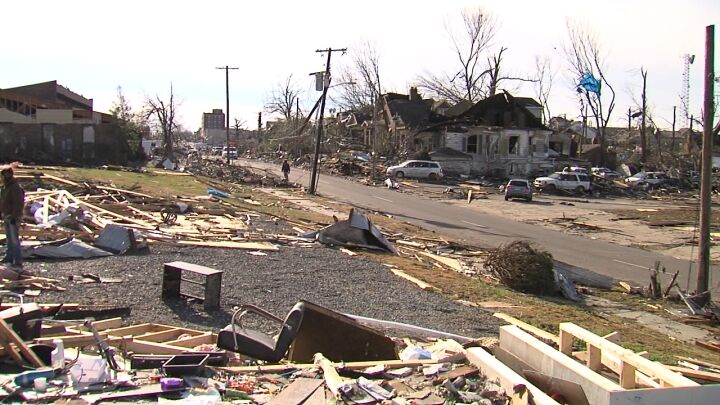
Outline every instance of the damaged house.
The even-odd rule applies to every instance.
[[[122,164],[126,162],[130,150],[125,136],[109,114],[93,111],[93,100],[84,97],[60,85],[55,81],[46,82],[12,88],[0,89],[0,161],[18,160],[26,162],[49,163],[70,162],[86,164]]]
[[[496,176],[520,176],[553,170],[553,161],[549,148],[552,131],[541,123],[541,106],[532,99],[512,97],[507,91],[480,101],[449,121],[445,127],[444,146],[471,156],[467,170],[473,173],[492,174]]]

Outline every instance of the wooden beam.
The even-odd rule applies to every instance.
[[[513,393],[517,387],[524,386],[532,400],[532,403],[539,405],[554,405],[558,403],[543,392],[482,348],[478,347],[472,347],[467,349],[466,355],[470,362],[481,370],[482,375],[491,380],[497,380],[500,386],[505,389],[506,393]]]
[[[175,328],[168,326],[149,323],[145,323],[143,324],[133,325],[125,327],[110,329],[105,331],[105,333],[117,336],[135,335],[142,334],[159,331],[162,331]]]
[[[166,330],[155,332],[146,333],[144,334],[135,336],[135,340],[139,340],[155,342],[164,342],[172,340],[176,340],[180,335],[188,334],[192,336],[196,336],[203,333],[198,331],[180,328],[175,328],[173,329]]]
[[[217,340],[217,335],[211,332],[207,332],[202,334],[187,338],[180,339],[169,341],[164,342],[165,344],[175,346],[191,348],[199,345],[206,344],[215,344]]]
[[[678,374],[671,372],[659,363],[654,362],[636,354],[631,351],[605,339],[577,325],[570,323],[560,323],[561,334],[566,333],[597,347],[604,351],[609,351],[618,356],[621,362],[621,384],[624,376],[626,378],[625,382],[629,385],[630,378],[623,374],[637,369],[651,377],[656,377],[660,379],[664,386],[673,386],[677,387],[688,386],[697,386],[698,384],[691,380]],[[635,379],[633,376],[632,383],[634,385]]]
[[[497,318],[505,321],[510,324],[517,326],[522,329],[534,335],[546,343],[551,344],[559,345],[560,339],[558,336],[548,332],[526,323],[505,313],[497,312],[492,315]]]
[[[456,259],[448,257],[438,255],[427,252],[421,251],[418,253],[423,255],[443,264],[448,267],[454,270],[458,271],[462,271],[462,265],[460,261]]]
[[[131,340],[123,343],[125,350],[140,354],[181,354],[187,350],[187,348],[168,345],[163,343],[136,340]]]
[[[391,272],[396,275],[415,284],[423,290],[436,290],[436,288],[429,284],[406,273],[401,270],[397,269],[391,268]]]
[[[9,342],[8,346],[15,345],[26,359],[29,361],[32,366],[38,368],[46,366],[39,358],[8,325],[5,320],[0,318],[0,335],[4,341]],[[9,352],[14,349],[9,348]]]

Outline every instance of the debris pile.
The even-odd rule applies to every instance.
[[[504,284],[513,289],[523,292],[541,294],[552,294],[555,290],[552,256],[547,252],[539,250],[526,241],[514,241],[506,245],[490,251],[485,262],[485,267],[494,274]]]
[[[187,172],[197,175],[212,178],[219,181],[250,185],[268,186],[275,187],[292,187],[295,186],[284,181],[284,180],[267,169],[263,169],[233,164],[228,165],[224,160],[216,159],[202,159],[196,158],[187,160],[185,168]]]

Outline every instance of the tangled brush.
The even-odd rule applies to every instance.
[[[526,241],[514,241],[491,251],[486,260],[484,266],[496,276],[502,283],[515,290],[528,293],[541,294],[553,294],[556,289],[554,280],[552,255],[546,251],[538,249]]]

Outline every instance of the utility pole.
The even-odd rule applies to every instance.
[[[225,67],[216,67],[216,69],[224,69],[226,74],[226,153],[228,166],[230,163],[230,148],[229,150],[230,144],[230,126],[229,122],[230,118],[229,107],[229,70],[237,70],[240,68],[234,67],[230,67],[226,65]]]
[[[632,114],[631,109],[629,106],[627,114],[628,124],[628,131],[631,131],[631,124]]]
[[[641,161],[645,166],[647,159],[647,145],[646,122],[646,105],[647,97],[646,93],[647,71],[641,68],[641,74],[643,79],[642,102],[642,110],[641,133]]]
[[[676,106],[673,106],[673,114],[672,129],[671,152],[672,156],[675,156],[675,149],[676,129]]]
[[[714,25],[708,25],[706,29],[706,46],[704,84],[704,102],[703,107],[704,113],[703,124],[702,159],[701,169],[700,216],[699,249],[698,254],[698,271],[696,293],[703,294],[699,300],[703,305],[710,300],[709,284],[710,264],[710,243],[711,199],[712,146],[713,140],[712,136],[714,111]]]
[[[321,141],[322,137],[324,112],[326,101],[327,92],[330,86],[331,77],[330,76],[330,65],[332,52],[346,52],[348,48],[335,49],[331,48],[319,49],[315,51],[318,53],[322,53],[327,52],[326,68],[323,78],[323,91],[321,99],[321,106],[319,114],[317,133],[315,145],[312,172],[309,187],[309,194],[316,194],[316,184]]]

